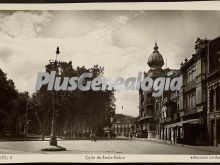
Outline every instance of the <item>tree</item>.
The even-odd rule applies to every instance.
[[[65,131],[68,135],[68,137],[79,136],[86,131],[91,130],[97,130],[101,133],[105,126],[111,126],[110,118],[114,115],[115,111],[115,105],[114,103],[115,99],[114,95],[114,91],[91,91],[93,90],[85,91],[81,91],[77,89],[73,91],[55,91],[55,102],[56,116],[57,124],[57,134],[61,136]],[[51,110],[52,99],[52,91],[47,91],[47,87],[45,84],[39,91],[33,94],[32,98],[35,106],[36,114],[42,133],[42,137],[44,136],[45,132],[50,133],[50,127],[51,115],[52,109]],[[56,69],[56,73],[63,77],[78,77],[84,73],[92,73],[93,77],[94,78],[98,76],[103,76],[104,72],[104,68],[96,65],[91,68],[86,68],[85,66],[74,68],[73,69],[72,62],[58,62],[56,67],[54,62],[50,62],[45,68],[46,72],[50,72]]]
[[[18,93],[16,89],[13,81],[9,79],[8,81],[7,76],[0,68],[0,125],[1,129],[0,130],[0,134],[3,135],[7,133],[12,133],[14,126],[12,120],[13,109],[14,103],[18,96]]]
[[[51,92],[44,91],[46,90],[44,89],[40,90],[42,91],[37,92],[32,95],[32,100],[31,100],[33,108],[34,113],[36,118],[35,122],[37,123],[33,125],[37,125],[40,127],[36,127],[39,129],[35,131],[37,133],[41,132],[42,138],[43,141],[44,139],[45,133],[47,132],[49,124],[51,121],[51,116],[52,108],[51,104],[52,104],[51,100],[52,96]]]
[[[19,91],[18,96],[14,102],[13,110],[11,115],[11,119],[13,127],[12,135],[15,136],[25,135],[27,134],[28,126],[27,128],[28,122],[28,116],[30,105],[30,97],[28,92],[20,92]]]

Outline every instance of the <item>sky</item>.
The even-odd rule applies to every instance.
[[[194,52],[194,43],[198,37],[203,38],[214,39],[220,35],[220,11],[140,11],[136,10],[130,11],[91,10],[73,11],[53,11],[0,11],[0,68],[7,73],[8,78],[12,79],[15,83],[16,88],[21,92],[26,91],[33,93],[35,86],[38,72],[44,72],[44,68],[48,61],[55,58],[56,47],[59,46],[61,53],[57,60],[66,61],[72,61],[74,67],[81,66],[91,67],[96,64],[105,67],[105,72],[104,76],[109,78],[124,77],[137,77],[137,73],[149,70],[147,63],[148,58],[153,51],[154,44],[157,42],[160,52],[167,63],[167,67],[174,69],[178,69],[181,63],[187,57],[189,59]],[[138,91],[122,91],[115,93],[116,99],[116,113],[122,113],[133,116],[138,116]]]

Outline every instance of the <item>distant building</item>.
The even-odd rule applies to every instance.
[[[133,125],[135,118],[136,117],[133,117],[121,114],[116,114],[114,118],[113,117],[112,128],[112,132],[117,136],[124,136],[129,137],[132,133],[133,135]]]

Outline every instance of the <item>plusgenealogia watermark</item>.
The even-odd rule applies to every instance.
[[[56,76],[56,72],[55,71],[51,71],[51,73],[45,72],[39,72],[37,78],[35,89],[39,91],[42,86],[47,84],[47,90],[50,91],[54,89],[56,91],[73,91],[77,89],[77,88],[82,91],[86,91],[91,90],[96,91],[115,90],[119,91],[124,90],[138,90],[142,89],[144,91],[148,91],[152,90],[152,96],[155,97],[161,96],[162,93],[169,90],[172,91],[180,90],[182,85],[182,78],[181,76],[177,77],[171,76],[173,75],[172,71],[167,73],[167,77],[159,77],[152,79],[154,78],[148,77],[144,77],[142,72],[139,72],[137,77],[129,77],[126,79],[122,78],[124,77],[119,77],[113,80],[113,79],[102,77],[97,77],[93,79],[92,78],[92,73],[85,73],[83,74],[79,77],[60,77]]]

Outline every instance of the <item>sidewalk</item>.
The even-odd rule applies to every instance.
[[[171,144],[171,141],[166,141],[165,143],[165,140],[152,138],[133,138],[134,140],[147,141],[158,143],[169,145],[178,146],[180,147],[186,147],[194,149],[206,151],[211,152],[213,152],[220,155],[220,146],[216,147],[212,146],[199,146],[185,145],[185,144],[182,146],[183,145],[178,143],[174,144]]]

